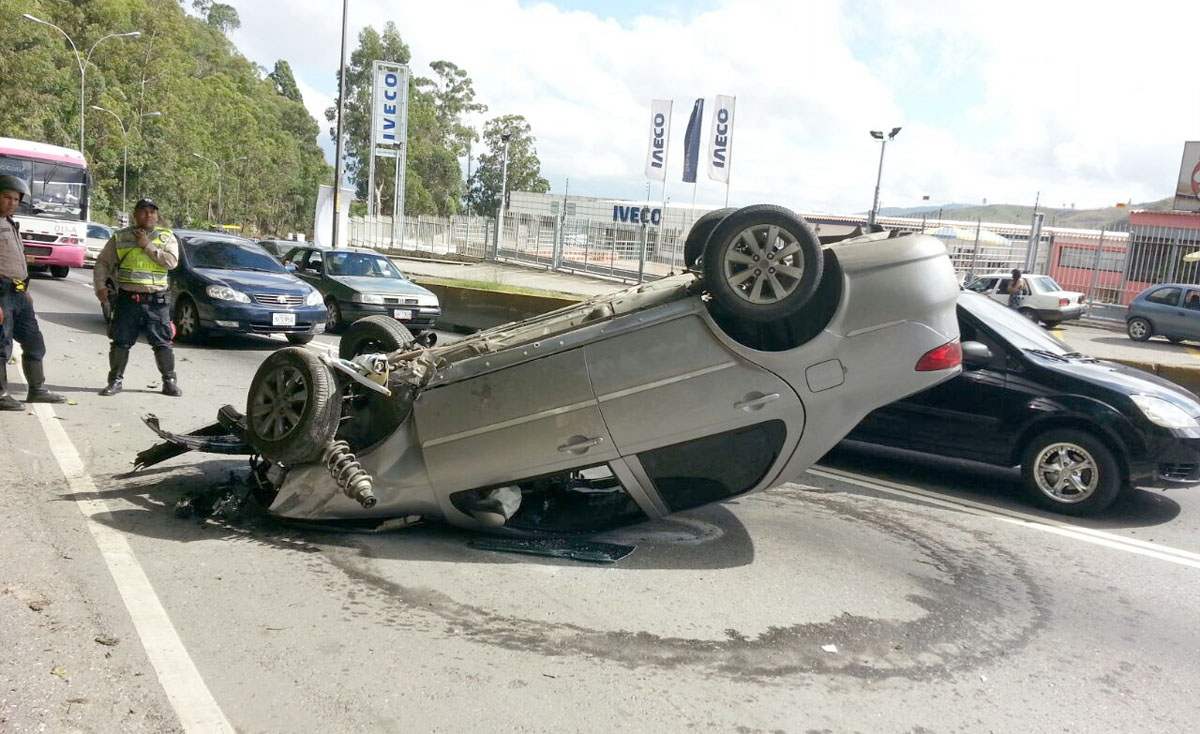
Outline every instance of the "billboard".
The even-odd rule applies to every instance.
[[[1178,210],[1195,212],[1200,210],[1200,141],[1190,141],[1185,144],[1174,200],[1173,209]]]
[[[376,61],[373,70],[372,119],[374,147],[399,145],[405,143],[406,131],[408,87],[408,70],[405,66]]]

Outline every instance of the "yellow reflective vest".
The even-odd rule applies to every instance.
[[[168,269],[152,260],[143,249],[134,243],[128,244],[119,242],[116,247],[118,263],[117,282],[119,287],[125,285],[138,285],[162,290],[168,287]],[[155,227],[150,238],[150,243],[161,246],[165,240],[174,234],[166,228]]]

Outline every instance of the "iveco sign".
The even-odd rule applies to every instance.
[[[407,67],[377,62],[374,69],[373,110],[374,145],[379,146],[394,146],[405,142],[406,125],[408,77]]]
[[[660,225],[662,220],[662,209],[658,207],[653,208],[647,207],[613,205],[613,222],[619,222],[637,224],[647,224]]]

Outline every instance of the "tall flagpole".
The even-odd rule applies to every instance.
[[[336,248],[339,243],[339,228],[340,212],[342,207],[341,196],[341,181],[343,170],[343,139],[344,105],[346,81],[345,56],[347,41],[347,28],[348,0],[343,0],[342,31],[341,50],[339,60],[339,80],[336,153],[335,157],[334,204],[334,212],[332,228],[332,241],[331,246]]]

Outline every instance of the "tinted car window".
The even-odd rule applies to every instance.
[[[268,272],[286,272],[278,261],[273,258],[256,243],[213,239],[189,239],[184,245],[190,261],[193,267],[238,270],[260,270]]]
[[[398,269],[386,257],[359,253],[329,253],[326,259],[328,275],[340,276],[355,276],[393,278],[404,278]]]
[[[111,231],[106,227],[98,225],[88,225],[87,237],[95,239],[108,239],[111,235]]]
[[[1147,296],[1146,300],[1150,302],[1167,305],[1177,305],[1181,289],[1172,287],[1173,288],[1162,288]]]
[[[960,306],[997,333],[1000,337],[1019,349],[1032,349],[1045,351],[1060,355],[1069,353],[1071,350],[1013,309],[989,299],[963,296],[960,300]]]

